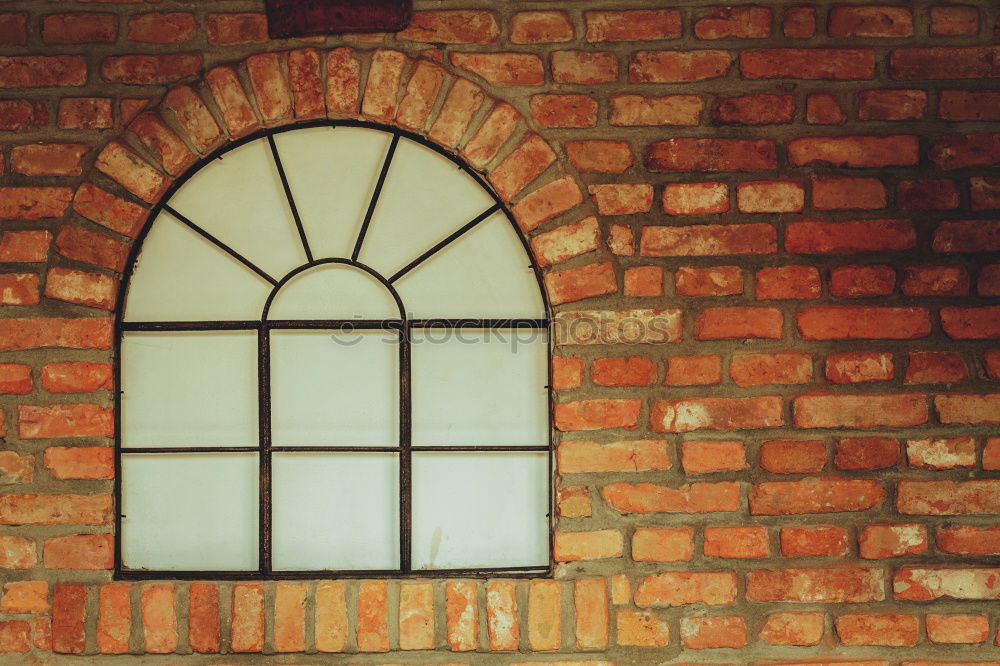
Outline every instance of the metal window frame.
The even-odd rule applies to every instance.
[[[419,134],[382,124],[355,120],[319,120],[259,130],[224,146],[198,162],[175,181],[149,213],[148,221],[132,244],[115,306],[114,391],[115,444],[114,515],[114,580],[196,580],[278,580],[336,578],[491,577],[525,577],[552,576],[555,493],[552,436],[553,389],[551,383],[553,337],[551,307],[543,284],[541,272],[531,253],[530,247],[508,208],[487,182],[464,162]],[[410,358],[411,330],[435,327],[506,330],[524,329],[545,330],[547,334],[546,362],[547,444],[538,446],[411,446]],[[259,483],[258,562],[257,570],[218,571],[126,569],[122,561],[122,457],[131,454],[177,454],[181,453],[258,453]],[[217,331],[222,330],[256,330],[258,341],[258,447],[123,447],[121,421],[121,350],[124,333],[132,331]],[[494,453],[528,451],[548,453],[548,565],[539,566],[432,569],[411,568],[412,498],[411,471],[413,450],[420,452],[455,451]],[[276,447],[271,445],[270,410],[270,330],[307,329],[337,330],[341,328],[395,330],[399,336],[399,439],[396,447]],[[399,476],[400,567],[396,569],[346,570],[274,570],[271,560],[271,457],[277,452],[397,453]],[[146,236],[160,213],[164,210],[273,285],[260,320],[240,321],[124,322],[124,309],[133,271]],[[502,212],[524,248],[543,301],[543,319],[408,319],[399,295],[393,287],[395,281],[498,211]],[[277,280],[168,205],[172,196],[206,165],[245,144],[266,138],[308,262]],[[389,133],[392,137],[359,232],[351,258],[314,259],[273,136],[286,132],[317,127],[344,127],[365,128]],[[434,150],[475,180],[492,198],[495,204],[387,278],[357,261],[400,137]],[[365,271],[385,286],[400,308],[399,320],[308,320],[276,321],[266,318],[274,297],[286,282],[304,270],[325,264],[346,264]]]

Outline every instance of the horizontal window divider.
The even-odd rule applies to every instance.
[[[422,452],[533,452],[546,452],[550,451],[550,447],[542,445],[538,446],[533,445],[515,446],[462,445],[446,446],[424,446],[413,444],[410,449],[413,453]]]
[[[330,452],[328,453],[364,453],[368,452],[381,453],[387,453],[400,452],[404,449],[400,447],[353,446],[273,446],[266,450],[273,452],[286,453]]]
[[[515,577],[546,576],[552,571],[548,565],[532,566],[489,568],[437,569],[404,570],[400,569],[344,570],[277,571],[192,571],[136,570],[122,569],[115,572],[115,580],[223,580],[230,581],[253,580],[310,580],[372,578],[444,578],[476,575],[498,577]]]
[[[257,445],[252,447],[123,447],[120,451],[124,454],[167,454],[190,453],[256,453],[261,450]]]
[[[409,320],[410,328],[461,328],[484,329],[513,329],[517,328],[532,329],[543,329],[549,327],[549,321],[545,319],[531,319],[527,318],[521,319],[441,319],[436,318],[432,319],[419,319]]]
[[[137,321],[122,322],[120,326],[122,331],[203,331],[226,330],[254,330],[260,328],[261,322],[256,320],[244,321],[238,320],[224,321],[179,321],[159,322]]]
[[[434,328],[483,329],[546,329],[550,323],[548,319],[529,319],[430,318],[405,321],[397,319],[381,320],[338,319],[322,320],[274,320],[268,321],[246,320],[194,321],[177,321],[161,322],[137,321],[121,322],[121,331],[189,331],[287,329],[329,329],[333,330],[372,329],[401,330],[405,324],[416,329]]]
[[[349,332],[354,329],[387,330],[401,330],[404,323],[400,320],[348,320],[275,320],[264,322],[263,327],[273,330],[290,329],[329,329],[341,332]]]

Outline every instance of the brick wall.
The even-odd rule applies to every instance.
[[[268,42],[259,1],[7,0],[0,4],[0,304],[0,385],[4,442],[0,450],[0,650],[28,663],[104,663],[93,655],[178,653],[168,663],[247,663],[247,653],[362,653],[333,658],[366,663],[848,663],[853,664],[1000,663],[1000,341],[1000,132],[998,8],[988,0],[882,5],[778,2],[722,7],[706,2],[550,2],[418,1],[414,23],[402,33]],[[325,116],[371,119],[422,132],[487,174],[529,237],[561,326],[554,362],[557,486],[556,579],[112,583],[112,312],[127,251],[164,189],[199,157],[255,129]]]

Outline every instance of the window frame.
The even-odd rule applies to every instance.
[[[115,306],[113,370],[114,384],[114,580],[310,580],[328,578],[386,578],[510,577],[519,578],[551,577],[554,573],[553,546],[555,524],[552,359],[554,329],[551,307],[539,267],[528,242],[507,205],[482,176],[455,155],[421,135],[386,124],[352,119],[323,119],[261,129],[230,142],[197,161],[178,177],[149,212],[147,221],[130,248]],[[258,356],[258,443],[256,447],[205,447],[214,452],[258,453],[258,570],[220,571],[126,569],[122,561],[122,455],[156,453],[196,453],[209,451],[195,447],[150,448],[122,446],[122,346],[124,334],[131,331],[257,330]],[[400,568],[395,570],[273,570],[271,563],[271,455],[275,450],[270,441],[269,330],[335,329],[345,325],[358,329],[395,330],[399,335],[399,440],[396,447],[380,447],[376,450],[399,455]],[[277,280],[266,276],[273,286],[259,321],[149,322],[124,322],[125,305],[134,268],[145,239],[161,212],[165,210],[186,225],[182,216],[167,205],[171,199],[203,166],[246,144],[261,139],[268,139],[285,195],[309,261]],[[546,332],[546,444],[538,446],[412,446],[410,439],[411,422],[410,377],[410,332],[414,329],[439,327],[512,331],[522,327]],[[413,451],[498,452],[544,452],[547,457],[548,563],[543,566],[497,567],[449,569],[415,569],[411,568],[412,502],[411,469]],[[483,220],[501,211],[524,248],[541,297],[544,317],[539,319],[409,319],[391,282]],[[318,127],[347,127],[372,129],[392,134],[392,142],[382,166],[352,258],[313,259],[273,137],[285,132]],[[394,149],[401,137],[417,143],[450,160],[489,194],[495,204],[491,209],[444,238],[388,279],[356,260],[385,181]],[[400,308],[401,320],[312,320],[268,321],[267,314],[275,295],[289,280],[307,269],[326,264],[346,264],[365,271],[387,288]],[[346,453],[371,451],[374,447],[303,447],[276,447],[302,452],[329,451]],[[239,255],[219,240],[201,232],[212,243],[239,259]],[[245,261],[248,268],[261,275],[260,269]]]

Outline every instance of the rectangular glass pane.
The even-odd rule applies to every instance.
[[[548,443],[547,352],[547,332],[543,330],[484,330],[435,328],[412,331],[412,394],[413,414],[412,433],[414,446],[455,445],[544,446]]]
[[[376,330],[343,333],[330,330],[278,330],[271,333],[272,444],[276,446],[396,446],[398,441],[399,405],[398,332]]]
[[[122,561],[126,569],[217,571],[236,570],[256,570],[258,566],[258,523],[259,485],[258,456],[254,454],[125,454],[122,459]]]
[[[458,453],[426,452],[413,454],[412,484],[413,490],[413,568],[424,569],[534,566],[545,567],[549,561],[549,520],[548,453]]]
[[[257,336],[255,331],[212,331],[208,332],[128,332],[123,335],[121,350],[123,447],[258,446],[258,416]]]
[[[272,485],[273,565],[276,570],[302,570],[399,569],[399,472],[398,455],[375,453],[274,453],[272,467]]]

